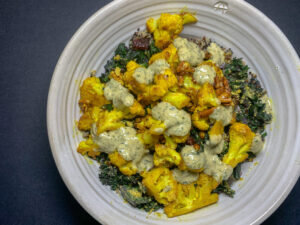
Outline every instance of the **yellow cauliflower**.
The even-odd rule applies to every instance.
[[[178,184],[177,196],[175,201],[165,206],[164,211],[168,217],[173,217],[185,214],[214,203],[218,201],[218,194],[214,193],[211,193],[218,185],[217,181],[212,178],[212,177],[202,173],[199,176],[198,180],[192,183],[188,184]]]
[[[131,163],[133,162],[128,162],[125,160],[123,158],[116,150],[114,153],[109,154],[109,158],[111,163],[119,168],[120,172],[121,172],[125,175],[129,175],[127,176],[133,175],[137,173],[137,168]]]
[[[139,118],[136,120],[135,127],[141,131],[141,132],[144,131],[148,130],[150,134],[157,135],[163,134],[166,128],[163,122],[161,121],[156,120],[150,115],[148,115],[142,118]]]
[[[154,147],[159,141],[159,137],[158,135],[154,135],[152,134],[147,130],[148,131],[143,131],[139,133],[137,133],[137,136],[142,143],[149,148]]]
[[[124,117],[128,119],[135,118],[133,117],[139,116],[143,116],[145,115],[145,111],[144,107],[137,101],[135,99],[133,105],[128,108],[128,109],[124,110]]]
[[[99,151],[95,151],[100,147],[98,145],[94,143],[91,137],[87,138],[89,139],[80,142],[77,148],[77,152],[83,155],[87,155],[94,158],[99,155],[100,155],[100,153]]]
[[[78,122],[78,129],[82,131],[87,131],[91,129],[91,125],[96,122],[97,122],[99,113],[102,110],[98,107],[90,107],[92,108],[88,108],[88,109],[80,118]]]
[[[161,144],[156,144],[155,147],[155,152],[153,157],[154,163],[155,166],[160,167],[158,166],[163,166],[168,167],[175,164],[175,165],[179,165],[179,164],[181,161],[181,156],[176,150]]]
[[[115,109],[111,111],[101,110],[98,115],[98,120],[96,124],[97,130],[97,135],[98,135],[103,132],[108,131],[115,130],[119,128],[124,126],[124,122],[123,124],[121,121],[124,117],[123,112],[119,111],[118,111]]]
[[[182,143],[186,142],[187,138],[188,140],[189,134],[188,134],[184,136],[175,136],[173,135],[171,136],[173,141],[176,143]]]
[[[197,94],[197,101],[199,108],[200,106],[202,110],[201,111],[210,107],[215,107],[219,105],[220,105],[220,101],[217,97],[214,90],[213,86],[209,83],[204,83],[202,87],[203,88],[200,88]]]
[[[209,122],[207,117],[203,118],[199,115],[200,109],[197,107],[192,115],[191,119],[194,126],[203,131],[205,131],[209,129]]]
[[[178,92],[169,92],[161,99],[165,102],[168,102],[173,105],[179,109],[181,109],[189,105],[190,101],[190,98],[186,95],[182,93]]]
[[[88,111],[88,108],[95,106],[101,107],[102,106],[109,103],[109,101],[105,99],[103,91],[104,85],[104,84],[100,82],[99,78],[95,77],[89,77],[84,80],[82,85],[80,88],[80,97],[79,104],[82,111],[84,112]]]
[[[113,79],[117,81],[123,85],[124,85],[123,77],[123,73],[121,73],[121,69],[118,67],[115,68],[115,69],[110,72],[109,77],[109,78]]]
[[[158,48],[162,49],[168,46],[175,37],[182,31],[183,27],[183,24],[196,22],[197,20],[193,15],[189,13],[177,14],[173,14],[173,15],[166,13],[162,13],[159,19],[156,20],[152,18],[148,19],[146,23],[147,28],[150,33],[153,33],[155,44]]]
[[[155,61],[159,59],[165,59],[169,64],[173,71],[175,71],[175,69],[177,66],[179,62],[179,59],[177,54],[177,50],[173,44],[170,44],[169,46],[162,51],[151,56],[151,58],[149,60],[149,65],[153,63]]]
[[[147,188],[147,192],[151,195],[160,203],[166,205],[174,201],[177,197],[177,183],[176,181],[173,177],[172,172],[167,168],[162,167],[158,167],[153,169],[148,172],[142,174],[143,178],[142,182],[145,187]]]
[[[221,121],[216,121],[209,131],[209,133],[208,131],[209,136],[216,135],[222,135],[224,131],[224,127]]]
[[[229,132],[229,137],[230,139],[228,152],[223,158],[223,162],[227,164],[232,166],[233,168],[238,164],[242,162],[248,158],[248,154],[247,153],[249,150],[252,144],[253,139],[255,135],[247,125],[240,123],[236,122],[230,127]]]
[[[139,83],[133,76],[134,71],[139,67],[140,67],[140,65],[133,61],[129,61],[127,65],[127,70],[124,75],[125,86],[135,94],[137,95],[137,101],[147,104],[158,100],[164,96],[168,91],[169,88],[174,87],[177,83],[177,79],[175,75],[172,71],[171,69],[166,69],[163,74],[161,74],[155,75],[154,79],[154,83],[149,85]]]
[[[177,144],[173,139],[172,137],[165,135],[164,134],[165,142],[165,146],[169,148],[176,149],[177,148]]]

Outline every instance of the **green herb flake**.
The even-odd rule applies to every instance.
[[[107,105],[103,105],[102,108],[103,109],[105,109],[110,112],[110,110],[111,112],[114,108],[112,104],[105,104]]]

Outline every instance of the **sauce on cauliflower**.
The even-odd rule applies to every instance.
[[[189,132],[191,128],[191,119],[189,114],[183,110],[179,110],[174,106],[169,103],[165,102],[161,102],[156,105],[152,110],[152,116],[157,120],[163,121],[167,129],[165,133],[168,135],[183,136],[187,135]]]

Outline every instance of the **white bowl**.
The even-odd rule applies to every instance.
[[[300,106],[299,102],[300,90],[299,58],[288,40],[275,24],[259,11],[244,1],[230,0],[222,1],[228,5],[227,14],[213,7],[214,1],[181,0],[167,1],[156,0],[146,1],[121,0],[115,1],[101,9],[83,24],[66,46],[58,62],[52,79],[48,98],[47,113],[48,134],[55,162],[64,181],[75,198],[94,218],[103,224],[253,224],[258,224],[267,218],[284,200],[298,179],[300,170]],[[90,164],[80,155],[76,152],[76,148],[81,138],[75,127],[75,122],[80,117],[79,108],[77,104],[79,96],[79,85],[88,75],[91,70],[103,71],[103,65],[111,56],[118,43],[127,41],[136,29],[144,26],[146,19],[152,16],[158,17],[161,12],[177,12],[185,6],[195,12],[199,21],[195,24],[186,26],[182,35],[200,37],[204,35],[233,50],[236,56],[244,58],[254,72],[259,74],[263,85],[273,100],[275,112],[275,117],[268,135],[265,149],[257,156],[258,165],[249,164],[244,167],[244,180],[235,184],[236,194],[233,199],[222,196],[217,204],[180,217],[169,219],[164,216],[159,217],[155,214],[149,215],[124,203],[121,197],[112,191],[107,186],[103,186],[98,179],[98,167],[96,163]]]

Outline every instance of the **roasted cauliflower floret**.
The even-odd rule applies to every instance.
[[[104,105],[104,104],[108,104],[109,102],[104,96],[103,90],[104,86],[104,84],[100,82],[99,78],[95,77],[89,77],[84,80],[82,85],[80,88],[80,97],[79,104],[82,111],[85,112],[91,107],[96,106],[100,107]]]
[[[127,65],[127,71],[125,72],[124,77],[125,84],[128,88],[130,90],[137,95],[137,100],[145,104],[149,104],[150,103],[158,100],[164,96],[168,91],[169,88],[174,87],[177,83],[177,79],[171,69],[165,69],[163,73],[155,75],[153,84],[146,85],[146,84],[139,83],[133,76],[134,72],[137,68],[141,67],[140,65],[133,61],[129,61]]]
[[[125,175],[127,175],[129,176],[137,173],[137,169],[136,166],[134,166],[132,162],[128,162],[125,160],[123,158],[116,150],[114,153],[109,154],[109,158],[111,163],[119,168],[120,172],[121,172]]]
[[[178,56],[177,54],[177,50],[173,44],[170,44],[169,46],[162,51],[151,56],[151,58],[149,60],[149,64],[151,64],[155,61],[159,59],[165,59],[169,64],[171,68],[171,69],[175,70],[176,67],[179,62]]]
[[[122,84],[123,86],[124,84],[123,77],[123,73],[121,73],[121,69],[118,67],[115,68],[115,69],[110,72],[109,76],[110,78],[115,80]]]
[[[236,122],[230,127],[229,132],[229,137],[230,139],[228,152],[223,158],[223,162],[227,164],[232,166],[234,168],[238,164],[242,162],[248,158],[248,156],[247,152],[250,150],[253,139],[255,135],[247,125],[240,123]]]
[[[199,89],[197,96],[198,101],[198,106],[201,107],[202,110],[201,111],[210,107],[215,107],[219,105],[220,105],[220,101],[217,97],[215,93],[214,89],[212,85],[208,83],[204,83],[201,89]]]
[[[134,100],[134,101],[133,105],[129,107],[129,113],[130,113],[129,117],[142,116],[146,115],[145,114],[145,109],[143,107],[138,101]]]
[[[173,105],[179,109],[181,109],[189,105],[190,101],[190,98],[186,95],[182,93],[178,92],[168,92],[162,99],[163,101],[168,102]]]
[[[154,197],[159,203],[166,205],[174,201],[177,197],[177,183],[175,179],[173,177],[172,173],[168,168],[160,167],[159,168],[155,168],[146,173],[142,174],[143,178],[142,183],[146,186],[148,193]]]
[[[153,33],[155,44],[158,48],[162,49],[168,46],[174,38],[177,35],[182,31],[183,27],[184,24],[189,23],[193,23],[197,21],[197,20],[193,15],[189,13],[177,14],[173,14],[173,15],[166,13],[162,13],[159,19],[156,20],[152,18],[148,19],[146,23],[147,28],[150,33]]]
[[[209,136],[213,136],[222,135],[224,132],[224,127],[222,123],[223,122],[217,121],[216,121],[209,131],[209,133],[208,131]]]
[[[159,142],[159,137],[160,136],[151,134],[149,130],[145,131],[143,131],[137,134],[137,136],[143,144],[147,146],[148,148],[155,147],[153,146]]]
[[[192,117],[191,117],[193,125],[199,129],[203,131],[205,131],[209,129],[209,126],[208,117],[201,117],[200,113],[201,111],[202,110],[198,107],[197,107],[192,115]]]
[[[158,167],[161,166],[170,167],[168,166],[175,165],[179,165],[179,164],[181,161],[181,156],[176,150],[161,144],[156,144],[155,147],[155,151],[153,159],[154,159],[154,165]]]
[[[162,121],[156,120],[150,115],[148,115],[142,118],[139,118],[136,120],[135,127],[141,131],[142,132],[148,130],[150,134],[157,135],[163,134],[164,130],[165,132],[166,127]]]
[[[90,136],[89,139],[85,140],[80,142],[77,148],[77,152],[78,152],[83,155],[87,155],[94,158],[99,155],[100,155],[100,152],[96,150],[99,149],[99,146],[93,142],[92,138]]]
[[[84,113],[80,118],[78,122],[78,126],[77,126],[79,130],[83,131],[87,131],[91,129],[92,124],[98,121],[99,115],[99,114],[101,110],[99,107],[91,107],[85,112]]]
[[[124,125],[125,124],[120,121],[124,118],[124,116],[123,112],[119,111],[118,111],[115,109],[111,111],[110,112],[105,110],[101,110],[98,115],[98,120],[96,124],[97,130],[97,135],[106,131],[116,130],[117,129],[124,126]]]
[[[214,193],[210,193],[219,185],[212,177],[205,174],[201,173],[197,181],[189,184],[178,184],[178,189],[176,199],[175,201],[165,206],[164,211],[168,217],[172,217],[179,216],[203,207],[214,203],[218,201],[218,194]]]

